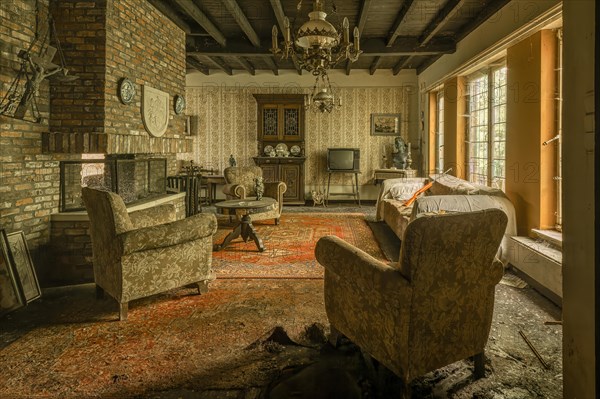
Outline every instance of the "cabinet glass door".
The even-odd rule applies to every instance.
[[[279,114],[277,105],[266,105],[263,107],[262,118],[262,132],[263,138],[268,139],[277,139],[278,137]]]
[[[285,105],[283,108],[283,120],[282,135],[284,139],[298,140],[300,136],[300,105]]]

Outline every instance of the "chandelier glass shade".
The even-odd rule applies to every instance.
[[[343,60],[356,61],[361,53],[360,46],[360,33],[356,26],[353,32],[354,42],[350,42],[349,23],[347,18],[343,19],[341,28],[342,34],[326,19],[327,14],[324,12],[321,0],[315,0],[313,11],[309,13],[309,20],[300,27],[294,37],[292,37],[289,19],[285,16],[284,21],[283,42],[280,47],[278,40],[278,31],[277,26],[273,26],[272,33],[272,45],[271,52],[283,59],[292,58],[302,68],[317,76],[321,75]]]
[[[342,106],[342,102],[341,97],[336,98],[333,91],[327,74],[323,73],[322,75],[316,76],[314,85],[311,93],[305,100],[305,109],[323,113],[326,112],[330,113],[334,108]]]

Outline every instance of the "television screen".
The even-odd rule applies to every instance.
[[[333,171],[359,171],[359,149],[351,148],[329,148],[327,157],[328,161],[328,170]]]

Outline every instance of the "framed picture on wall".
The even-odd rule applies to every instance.
[[[14,266],[7,237],[5,230],[0,229],[0,316],[22,307],[26,304],[22,289]]]
[[[41,291],[34,267],[28,248],[24,232],[22,231],[7,234],[7,238],[17,276],[25,298],[25,301],[28,303],[40,297],[41,295]]]
[[[401,114],[399,113],[386,114],[382,113],[372,113],[371,116],[371,135],[395,136],[399,135],[400,131],[400,122]]]

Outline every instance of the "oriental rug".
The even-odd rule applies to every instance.
[[[311,213],[295,214],[283,214],[279,225],[275,225],[272,220],[258,221],[253,223],[265,247],[265,252],[259,252],[253,241],[244,242],[240,237],[221,250],[213,253],[213,267],[218,279],[223,278],[315,278],[319,279],[323,277],[323,268],[316,260],[314,254],[315,245],[320,238],[329,235],[335,235],[382,261],[386,259],[365,219],[365,215],[360,213]],[[218,230],[214,237],[214,244],[221,244],[234,225],[227,223],[227,218],[220,217]]]

